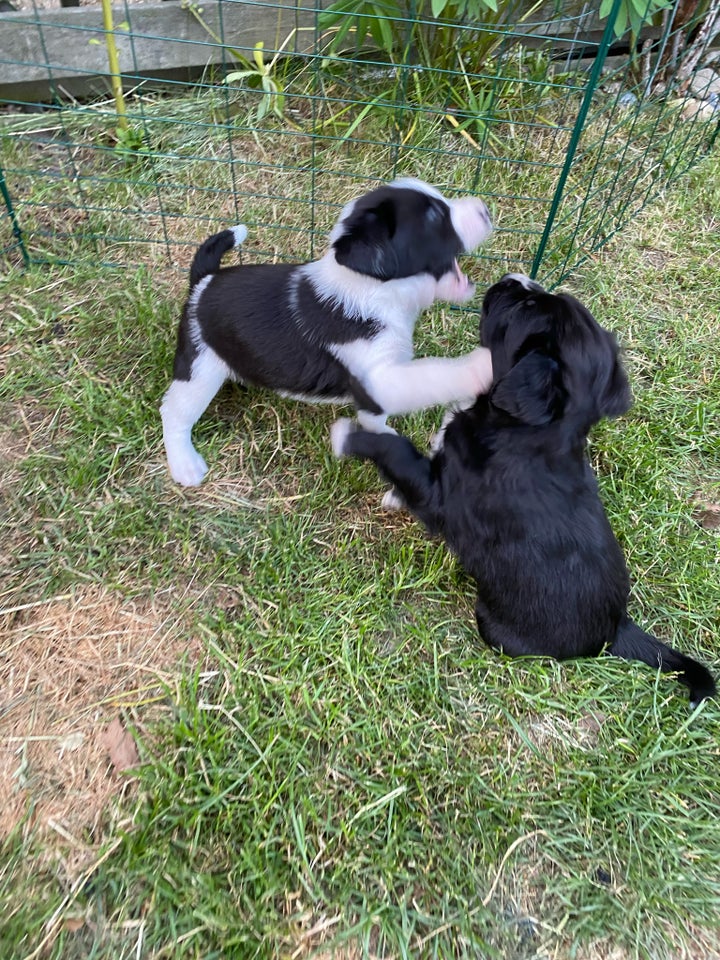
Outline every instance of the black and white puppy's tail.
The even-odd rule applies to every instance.
[[[664,672],[676,672],[680,681],[689,688],[691,705],[695,706],[702,700],[716,695],[716,685],[708,670],[703,665],[691,658],[671,648],[643,630],[631,620],[627,618],[619,626],[615,640],[607,648],[612,655],[628,660],[635,660],[643,662]]]
[[[194,288],[204,277],[214,273],[219,269],[222,258],[228,251],[242,244],[247,236],[247,228],[242,224],[222,231],[211,236],[200,245],[193,259],[190,270],[190,289]]]

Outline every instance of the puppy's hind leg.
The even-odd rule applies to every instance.
[[[230,374],[227,366],[212,350],[206,347],[193,359],[189,380],[175,379],[166,393],[160,408],[163,426],[163,438],[170,472],[173,479],[184,486],[195,486],[201,483],[207,471],[207,466],[203,458],[194,448],[191,437],[192,428]]]

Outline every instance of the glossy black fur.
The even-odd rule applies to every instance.
[[[293,264],[256,264],[218,268],[216,262],[214,274],[197,308],[196,317],[203,341],[231,366],[235,376],[242,381],[276,390],[322,398],[351,397],[357,408],[379,414],[381,408],[348,369],[328,349],[327,345],[374,337],[380,326],[375,320],[349,318],[339,306],[334,308],[320,302],[307,279],[297,276],[298,266]],[[188,379],[198,349],[189,333],[190,322],[186,309],[180,324],[173,372],[175,379]],[[303,331],[322,331],[322,337],[303,335]],[[298,315],[303,317],[303,327],[298,331]],[[194,261],[191,276],[197,268]],[[292,298],[294,309],[288,307]]]
[[[629,580],[623,554],[606,517],[586,451],[587,431],[603,417],[617,416],[629,408],[632,398],[613,335],[601,328],[584,306],[569,295],[552,295],[525,278],[507,277],[490,288],[484,299],[480,342],[491,350],[495,382],[489,395],[479,397],[472,408],[457,413],[445,429],[443,446],[431,460],[424,456],[405,437],[352,431],[344,439],[341,453],[371,460],[399,490],[411,512],[433,533],[442,535],[477,584],[476,616],[480,634],[487,643],[510,656],[547,655],[560,659],[598,656],[604,649],[621,658],[639,660],[667,672],[677,672],[694,702],[716,694],[715,683],[705,667],[641,630],[627,615]]]

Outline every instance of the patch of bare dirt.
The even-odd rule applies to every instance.
[[[711,500],[712,495],[700,490],[696,491],[692,498],[695,505],[693,511],[693,515],[700,526],[707,530],[714,531],[720,530],[720,504],[718,496],[720,489],[716,488],[711,492],[716,496]]]
[[[597,746],[601,729],[607,718],[602,712],[590,709],[580,717],[575,719],[559,716],[554,717],[540,716],[530,722],[527,734],[532,743],[542,751],[549,749],[555,744],[571,749],[592,750]]]
[[[35,830],[52,845],[61,847],[67,873],[71,878],[86,866],[104,837],[113,801],[134,788],[132,776],[122,771],[138,762],[137,746],[133,734],[167,700],[167,688],[175,686],[182,657],[187,654],[191,662],[200,655],[200,642],[189,638],[179,617],[151,602],[124,600],[100,588],[91,588],[83,592],[0,610],[0,810],[0,840],[23,823],[23,831]]]

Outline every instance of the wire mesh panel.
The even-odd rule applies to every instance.
[[[541,269],[548,281],[558,282],[625,224],[661,189],[678,178],[714,145],[719,127],[718,99],[720,84],[713,71],[697,65],[716,61],[712,46],[719,24],[718,3],[703,8],[702,16],[683,20],[681,14],[689,5],[680,3],[668,6],[655,29],[648,29],[645,38],[627,55],[606,60],[596,82],[590,81],[579,119],[577,144],[570,147],[556,195],[556,202],[545,225],[545,235],[537,251],[534,268]]]
[[[41,8],[39,0],[13,0],[24,8],[0,15],[0,74],[3,198],[9,216],[5,254],[14,260],[187,265],[194,245],[212,231],[238,221],[250,228],[243,255],[249,259],[306,259],[321,252],[328,230],[345,202],[381,181],[417,175],[450,194],[481,194],[494,210],[498,230],[479,256],[486,276],[520,268],[555,284],[656,193],[710,147],[718,130],[717,96],[692,86],[716,33],[717,3],[694,4],[695,14],[680,23],[680,5],[650,0],[634,35],[621,20],[634,10],[630,0],[602,4],[479,0],[404,0],[341,0],[329,6],[295,2],[128,2],[116,7]]]

